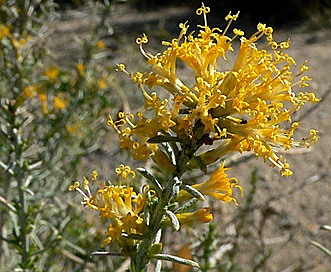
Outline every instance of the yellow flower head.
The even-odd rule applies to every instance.
[[[143,47],[148,41],[147,35],[137,39],[141,51],[153,69],[149,74],[138,72],[131,74],[131,78],[141,88],[146,100],[145,109],[154,113],[151,119],[147,119],[139,112],[139,119],[130,130],[120,130],[122,147],[136,147],[135,157],[145,159],[154,154],[152,147],[146,146],[146,141],[161,132],[171,133],[182,139],[200,137],[194,129],[198,124],[203,124],[203,134],[208,134],[212,142],[221,140],[220,149],[224,148],[223,140],[232,149],[227,152],[240,151],[253,151],[256,156],[271,161],[273,165],[279,167],[281,174],[286,176],[292,174],[287,163],[274,153],[277,147],[286,150],[301,144],[309,145],[316,141],[316,137],[299,141],[294,141],[294,132],[298,127],[298,123],[292,123],[291,116],[308,102],[315,103],[319,101],[313,93],[300,91],[295,93],[294,88],[303,88],[308,86],[309,77],[301,75],[310,68],[305,63],[300,67],[300,71],[294,72],[295,61],[286,51],[290,45],[289,41],[277,43],[273,38],[273,29],[261,23],[257,24],[257,31],[248,38],[244,37],[244,31],[234,28],[232,37],[227,35],[230,26],[233,21],[237,20],[239,13],[233,15],[229,13],[226,17],[228,24],[224,30],[208,27],[206,15],[211,10],[203,5],[197,10],[197,14],[204,16],[204,25],[197,26],[201,29],[197,34],[193,32],[189,33],[187,24],[180,24],[181,31],[178,37],[162,44],[167,46],[164,52],[154,55],[146,51]],[[237,36],[241,36],[239,51],[231,69],[222,71],[218,67],[224,67],[229,52],[233,51],[232,42]],[[173,95],[173,101],[161,100],[156,92],[150,94],[146,88],[161,87]],[[177,73],[177,65],[179,61],[185,64],[188,70],[192,72],[193,81],[188,81]],[[214,152],[214,157],[210,159],[206,158],[205,163],[219,159],[215,154],[223,154],[223,152]],[[122,121],[118,122],[117,128],[126,122]],[[314,130],[309,135],[317,134]]]
[[[84,196],[82,203],[91,209],[99,211],[100,218],[102,221],[109,220],[110,224],[106,233],[108,237],[105,240],[101,246],[105,246],[111,242],[117,241],[123,248],[136,243],[134,239],[130,239],[126,238],[127,235],[134,234],[141,235],[147,232],[148,228],[141,214],[147,200],[140,194],[134,192],[133,187],[108,184],[110,185],[104,185],[93,195],[89,187],[89,181],[85,176],[83,186],[84,190],[80,189],[80,183],[76,182],[68,188],[71,190],[76,190]],[[127,166],[122,165],[115,171],[120,175],[126,178],[128,174],[135,176],[134,172]],[[91,180],[96,181],[98,176],[97,172],[93,170]]]

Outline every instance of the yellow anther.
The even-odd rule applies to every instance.
[[[244,31],[243,31],[239,29],[234,28],[236,29],[233,29],[233,32],[235,35],[242,36],[244,35]]]
[[[90,179],[94,180],[97,180],[98,174],[98,173],[95,169],[92,173],[92,178]]]
[[[307,60],[304,64],[302,64],[300,68],[301,72],[304,72],[309,70],[311,68],[305,64],[307,64]]]
[[[77,189],[80,185],[80,184],[77,180],[74,184],[69,186],[69,191],[72,191]]]
[[[148,38],[145,33],[143,33],[143,37],[142,38],[138,38],[136,39],[136,43],[140,45],[148,43]]]
[[[204,18],[204,23],[206,27],[207,25],[207,19],[206,14],[210,12],[210,8],[209,7],[205,7],[203,2],[201,8],[198,8],[196,12],[197,15],[199,15],[203,14]]]
[[[204,14],[204,15],[210,12],[210,8],[209,7],[205,7],[203,2],[202,5],[202,6],[196,10],[196,14],[199,15]]]
[[[124,71],[126,68],[124,64],[120,64],[116,63],[117,67],[115,70],[118,71]]]
[[[238,18],[240,11],[236,12],[238,13],[234,15],[230,14],[232,13],[231,10],[225,18],[226,21],[230,20],[233,21],[234,19],[234,21]]]

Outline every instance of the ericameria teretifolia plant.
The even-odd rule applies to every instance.
[[[196,262],[168,254],[162,253],[162,229],[170,225],[177,232],[182,225],[194,222],[208,223],[214,218],[209,207],[196,210],[197,205],[191,205],[207,196],[229,203],[237,203],[233,195],[233,188],[243,191],[236,178],[229,178],[226,173],[224,157],[233,152],[251,152],[278,168],[282,176],[293,175],[288,162],[275,152],[279,149],[287,150],[302,145],[308,147],[318,140],[317,130],[310,130],[309,136],[298,141],[294,139],[294,132],[299,128],[299,122],[292,122],[291,116],[308,102],[315,103],[319,101],[312,92],[294,91],[308,86],[307,82],[311,79],[303,74],[309,69],[305,62],[296,73],[292,71],[295,61],[286,51],[289,47],[289,41],[278,43],[273,40],[273,29],[263,24],[258,24],[256,32],[247,39],[242,30],[233,29],[233,34],[228,34],[231,23],[237,19],[239,13],[234,15],[230,12],[226,17],[228,24],[224,30],[208,27],[206,15],[211,10],[203,4],[196,13],[203,16],[204,24],[198,26],[200,31],[189,33],[187,22],[179,25],[180,31],[179,36],[171,41],[161,43],[168,48],[163,52],[154,55],[145,50],[144,45],[149,41],[146,35],[136,40],[151,69],[151,73],[128,72],[123,64],[118,65],[117,70],[125,72],[140,88],[145,99],[145,106],[135,114],[120,112],[117,118],[109,117],[108,125],[113,127],[118,133],[120,148],[129,150],[134,160],[146,161],[151,158],[166,178],[161,180],[144,168],[137,169],[147,181],[140,193],[135,192],[130,182],[137,176],[130,167],[122,165],[116,168],[116,172],[124,181],[119,184],[103,184],[95,194],[90,191],[87,178],[84,182],[85,194],[77,182],[69,189],[76,189],[84,195],[83,203],[91,209],[99,211],[101,219],[108,224],[107,236],[102,245],[104,247],[111,243],[118,243],[122,250],[120,254],[131,258],[131,271],[146,271],[151,260],[157,260],[157,270],[161,269],[160,259],[195,266],[199,266]],[[194,184],[185,184],[181,179],[183,174],[194,169],[201,169],[206,175],[208,165],[220,160],[224,161],[206,182]],[[222,71],[217,68],[227,61],[226,55],[228,51],[233,51],[232,42],[240,37],[240,45],[238,53],[231,70]],[[177,61],[184,63],[193,74],[191,82],[184,83],[177,72]],[[170,94],[171,99],[164,99],[158,94],[162,88]],[[149,91],[157,86],[161,87],[155,92]],[[98,173],[93,173],[92,180],[96,179]],[[202,147],[209,146],[209,150]]]

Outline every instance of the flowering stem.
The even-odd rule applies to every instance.
[[[163,191],[157,206],[154,212],[150,222],[150,230],[148,234],[146,239],[141,243],[133,260],[135,268],[136,269],[132,271],[147,271],[149,260],[150,262],[149,250],[155,241],[157,234],[161,227],[160,225],[167,210],[167,207],[173,197],[174,190],[173,189],[175,185],[177,180],[185,173],[187,164],[192,158],[194,154],[202,144],[201,139],[202,137],[199,132],[203,131],[203,127],[198,124],[196,132],[197,138],[186,143],[182,143],[182,151],[178,153],[178,158],[176,158],[176,168],[173,173],[165,184]]]
[[[174,175],[170,177],[166,185],[160,200],[153,214],[154,216],[150,223],[151,228],[148,234],[146,239],[141,243],[134,261],[135,265],[135,271],[147,271],[147,266],[149,262],[148,251],[154,242],[157,234],[160,228],[160,225],[168,205],[172,197],[173,191],[173,187],[176,181],[175,177],[181,176],[186,170],[182,170],[178,175],[174,174]]]

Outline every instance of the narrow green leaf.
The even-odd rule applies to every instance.
[[[152,183],[153,186],[154,184],[155,189],[159,194],[162,193],[163,189],[161,185],[155,177],[149,172],[146,169],[142,168],[137,168],[138,171],[148,180]]]
[[[329,256],[331,256],[331,251],[319,243],[315,241],[311,241],[311,244],[315,246],[321,250]]]
[[[158,135],[149,139],[148,140],[147,142],[150,143],[155,143],[172,142],[178,142],[181,140],[177,137],[176,137],[168,135]]]
[[[172,211],[168,210],[167,209],[166,214],[169,218],[172,224],[173,229],[176,231],[178,231],[180,229],[180,225],[179,221],[176,216]]]
[[[331,231],[331,226],[329,225],[324,225],[319,228],[322,230],[324,230]]]
[[[8,171],[8,173],[11,173],[9,174],[14,175],[15,174],[13,170],[9,167],[12,167],[10,165],[8,166],[0,160],[0,166],[6,171],[4,172]]]
[[[202,193],[191,186],[189,185],[184,185],[180,188],[184,190],[195,197],[196,198],[201,201],[204,201],[205,199]]]
[[[155,267],[155,272],[161,272],[162,268],[162,262],[159,260],[157,260]]]
[[[138,240],[142,240],[146,239],[146,236],[137,234],[130,234],[128,235],[127,233],[123,233],[122,231],[122,237],[124,238]]]
[[[205,163],[200,156],[195,156],[191,159],[196,162],[200,170],[206,175],[207,175],[207,167]]]
[[[83,255],[86,255],[87,253],[84,248],[81,247],[77,245],[66,239],[64,239],[63,242],[68,246],[78,252]]]
[[[192,260],[182,258],[177,256],[166,254],[156,254],[153,258],[158,260],[162,260],[174,262],[199,268],[200,267],[198,263]]]
[[[34,196],[35,195],[33,191],[27,187],[25,185],[24,187],[23,185],[22,190],[32,196]]]
[[[144,220],[148,226],[150,223],[150,213],[147,207],[149,206],[146,206],[145,205],[143,214]]]
[[[158,254],[160,253],[158,252],[161,252],[163,246],[162,243],[156,243],[154,244],[153,244],[149,250],[148,255],[152,257]]]
[[[112,252],[102,251],[95,251],[91,253],[90,256],[124,256],[120,253]]]
[[[9,202],[4,198],[0,196],[0,202],[7,206],[11,211],[17,214],[17,209]]]
[[[166,154],[171,160],[172,164],[176,165],[176,157],[178,157],[178,155],[179,151],[177,146],[175,142],[163,142],[161,145],[166,153]]]
[[[184,204],[174,211],[175,213],[175,214],[184,212],[188,210],[191,206],[195,204],[198,200],[197,198],[192,198],[192,199],[184,203]]]
[[[177,198],[179,193],[182,182],[177,178],[179,177],[174,177],[175,184],[174,182],[172,196],[175,200]]]

